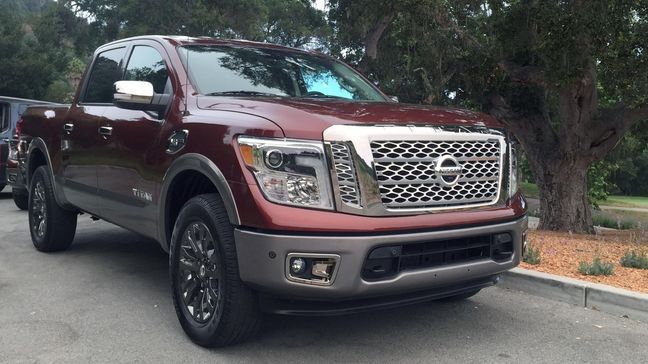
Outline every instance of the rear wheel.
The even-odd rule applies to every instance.
[[[260,316],[256,294],[240,280],[236,252],[233,235],[233,227],[230,223],[221,198],[215,194],[199,195],[188,201],[183,207],[176,222],[173,232],[170,249],[170,277],[175,309],[182,327],[189,337],[197,344],[207,347],[220,347],[241,342],[255,335],[260,325]]]
[[[55,199],[53,187],[46,166],[40,166],[34,172],[31,182],[28,204],[29,225],[33,244],[37,250],[45,252],[51,252],[65,250],[71,245],[75,235],[77,220],[77,213],[72,211],[66,210],[59,206]]]
[[[29,201],[28,202],[29,195],[28,191],[25,189],[12,188],[12,197],[15,204],[19,209],[23,210],[27,210]]]

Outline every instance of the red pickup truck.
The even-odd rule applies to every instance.
[[[68,249],[74,238],[78,214],[83,212],[155,239],[170,253],[170,280],[176,313],[184,330],[193,341],[204,346],[222,346],[248,339],[259,328],[260,311],[299,315],[337,315],[443,298],[461,299],[497,282],[501,273],[518,265],[525,244],[527,227],[525,199],[517,190],[517,168],[514,141],[499,122],[484,114],[464,110],[401,104],[392,100],[350,67],[323,54],[261,43],[203,38],[144,36],[115,41],[98,48],[70,107],[32,106],[23,115],[21,140],[28,148],[25,170],[30,193],[28,215],[33,245],[42,252]]]

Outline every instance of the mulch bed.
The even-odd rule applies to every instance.
[[[529,241],[532,246],[541,250],[541,263],[537,265],[531,265],[523,262],[519,265],[523,268],[575,278],[641,292],[648,293],[648,270],[635,269],[622,267],[619,262],[625,252],[631,249],[648,252],[648,231],[621,231],[605,232],[595,235],[581,235],[543,231],[529,231]],[[614,274],[610,276],[588,276],[578,273],[579,262],[584,261],[591,263],[595,256],[614,264]]]

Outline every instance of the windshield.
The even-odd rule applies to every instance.
[[[358,74],[347,66],[330,58],[302,53],[279,50],[236,46],[207,45],[182,46],[180,54],[189,73],[189,77],[199,93],[206,95],[233,96],[271,96],[313,98],[328,98],[363,101],[386,101],[384,97]]]

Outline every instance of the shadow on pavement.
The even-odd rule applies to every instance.
[[[0,192],[0,200],[11,199],[12,199],[12,195],[11,191],[9,187],[5,187],[5,189]]]
[[[238,359],[249,348],[269,346],[294,349],[335,345],[358,345],[371,347],[372,356],[379,352],[393,350],[384,346],[384,339],[396,332],[421,335],[421,341],[433,340],[434,336],[446,330],[453,330],[460,335],[462,330],[456,331],[457,320],[471,322],[475,325],[491,320],[493,316],[504,314],[508,315],[504,309],[488,308],[499,312],[490,312],[485,318],[483,310],[477,311],[475,302],[469,300],[464,302],[426,303],[392,309],[338,317],[300,317],[265,315],[262,330],[256,339],[235,347],[218,349],[218,353],[236,353]],[[101,221],[96,229],[85,225],[68,251],[64,252],[65,258],[81,266],[95,281],[109,279],[130,280],[129,286],[148,287],[147,291],[138,293],[150,295],[150,301],[170,303],[162,307],[165,318],[171,321],[171,330],[177,330],[176,335],[184,335],[176,319],[171,302],[168,278],[168,256],[159,246],[157,242],[127,231],[115,228]],[[123,294],[135,294],[132,290]]]

